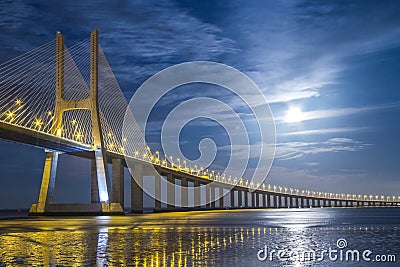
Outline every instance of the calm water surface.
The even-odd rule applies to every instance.
[[[93,217],[44,217],[32,218],[3,216],[0,220],[0,266],[400,266],[400,209],[396,208],[334,209],[326,209],[210,211],[197,212],[152,214],[110,217],[105,216]],[[357,250],[360,254],[360,261],[353,261],[350,254],[347,262],[345,256],[348,250]],[[375,262],[375,255],[386,258],[395,256],[397,263]],[[265,247],[269,256],[272,250],[283,251],[280,260],[274,253],[264,261],[260,261],[265,255]],[[332,257],[337,256],[337,260],[330,260],[328,254],[320,251],[330,249],[338,251]],[[364,261],[361,254],[366,250],[370,250],[369,262]],[[315,252],[315,258],[311,261],[307,258],[311,251]],[[306,258],[300,258],[303,253]],[[342,243],[336,243],[341,239]]]

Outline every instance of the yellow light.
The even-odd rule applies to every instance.
[[[78,131],[75,135],[76,139],[79,140],[83,138],[83,134],[79,132]]]
[[[57,129],[56,131],[56,135],[57,137],[61,137],[62,131],[62,129]]]
[[[108,133],[108,137],[111,137],[112,136],[111,133]]]
[[[50,117],[52,115],[52,111],[48,111],[49,112],[47,113]]]
[[[123,138],[123,142],[126,142],[128,140],[125,138]]]
[[[7,119],[9,119],[11,121],[14,119],[15,113],[9,110],[6,115]]]
[[[72,125],[75,125],[77,122],[75,119],[71,121]]]
[[[18,99],[14,102],[18,105],[21,105],[22,101],[19,99]]]
[[[39,119],[35,119],[34,124],[36,127],[40,128],[43,124],[43,122]]]

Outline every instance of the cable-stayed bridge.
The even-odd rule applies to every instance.
[[[154,210],[234,208],[270,208],[366,206],[399,206],[400,197],[312,191],[262,184],[257,184],[240,177],[233,177],[196,166],[188,166],[185,161],[162,155],[157,151],[153,152],[146,144],[133,115],[98,42],[98,33],[95,29],[89,38],[82,41],[69,48],[65,46],[63,36],[57,32],[56,39],[0,65],[0,138],[38,147],[47,151],[38,203],[31,206],[30,214],[123,214],[124,205],[124,167],[130,167],[134,179],[131,179],[131,211],[138,213],[143,212],[143,177],[154,177]],[[59,204],[53,203],[53,198],[58,160],[61,152],[91,160],[91,203]],[[166,197],[162,197],[162,185],[166,185]],[[180,191],[180,203],[176,200],[177,191]],[[111,162],[113,170],[109,174],[108,166]],[[124,123],[128,125],[129,131],[124,131]],[[188,203],[193,196],[193,205]]]

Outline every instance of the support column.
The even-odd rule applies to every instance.
[[[96,166],[96,164],[95,159],[92,159],[91,162],[91,203],[98,203],[100,202],[99,195],[97,179]]]
[[[167,208],[172,209],[173,207],[174,209],[176,204],[175,201],[175,178],[171,175],[173,174],[168,173],[167,176]]]
[[[210,208],[211,206],[211,197],[210,195],[211,191],[210,193],[211,187],[208,185],[206,185],[206,208]]]
[[[273,206],[273,196],[271,200],[271,195],[269,194],[267,194],[267,198],[268,208],[272,208]]]
[[[244,193],[244,199],[245,205],[244,205],[247,209],[249,207],[248,198],[248,190],[245,190]]]
[[[254,208],[256,207],[256,192],[254,191],[255,192],[251,192],[250,196],[251,194],[251,197],[252,208]]]
[[[161,178],[160,174],[157,173],[155,176],[155,210],[160,210],[161,208]]]
[[[267,194],[265,193],[262,194],[263,202],[263,208],[267,208]]]
[[[260,206],[260,193],[256,192],[255,193],[256,200],[254,201],[256,201],[256,205],[255,205],[258,209]]]
[[[212,200],[211,204],[211,208],[215,208],[216,206],[216,201],[215,190],[215,186],[210,186],[211,190],[211,200]]]
[[[280,197],[281,196],[277,195],[275,197],[275,206],[276,208],[280,208],[281,204],[280,206]]]
[[[201,207],[200,202],[201,204],[200,187],[200,182],[197,180],[195,180],[194,183],[194,206],[195,208],[199,208]]]
[[[137,163],[134,167],[134,171],[133,176],[131,180],[131,212],[134,213],[143,213],[143,165]]]
[[[181,207],[186,208],[189,206],[188,201],[188,182],[186,178],[181,178]]]
[[[230,205],[233,209],[235,206],[235,192],[233,188],[230,190]]]
[[[41,213],[45,212],[46,204],[52,203],[53,199],[55,180],[57,166],[58,160],[58,152],[47,152],[46,157],[44,169],[42,177],[42,180],[37,208],[36,212]]]
[[[219,186],[219,206],[221,209],[224,205],[223,191],[223,187]]]
[[[122,161],[122,159],[112,159],[112,198],[114,203],[120,203],[122,208],[124,208],[124,167]]]
[[[238,192],[238,206],[239,208],[243,207],[243,202],[242,200],[243,194],[242,190],[239,189],[237,192]]]

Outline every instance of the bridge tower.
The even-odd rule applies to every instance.
[[[68,100],[64,99],[64,39],[61,33],[57,31],[56,38],[56,91],[55,100],[54,119],[51,133],[60,138],[62,134],[62,124],[63,112],[71,110],[90,110],[91,114],[92,134],[93,138],[92,151],[90,157],[92,161],[91,190],[91,203],[69,204],[54,204],[53,199],[58,159],[60,152],[56,151],[46,151],[46,158],[43,173],[38,203],[32,205],[29,214],[34,215],[57,214],[123,214],[123,208],[120,203],[111,203],[111,186],[106,157],[106,148],[105,150],[101,126],[98,102],[98,30],[96,29],[91,33],[90,50],[90,94],[88,98],[76,100]]]

